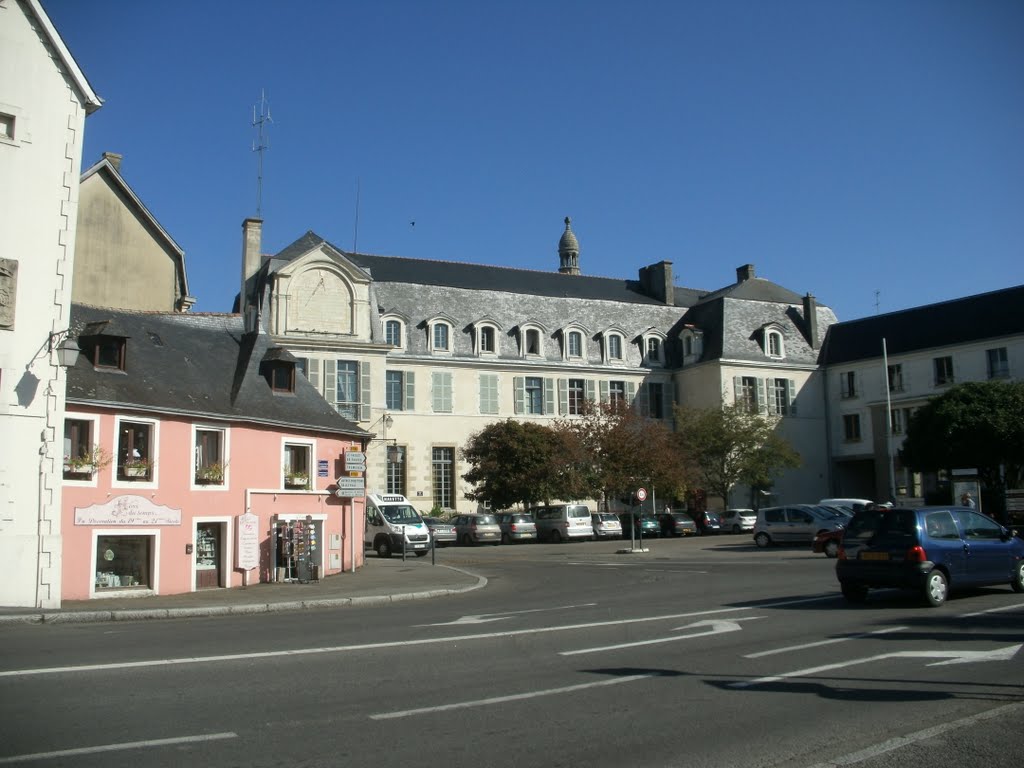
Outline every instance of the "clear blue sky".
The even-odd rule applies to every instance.
[[[607,2],[596,0],[378,0],[300,3],[223,0],[43,0],[43,4],[105,106],[87,120],[84,168],[110,150],[124,155],[122,175],[184,250],[196,311],[228,311],[238,289],[242,220],[257,213],[257,176],[253,108],[265,89],[272,117],[263,167],[264,252],[275,252],[311,229],[343,248],[381,254],[555,270],[563,217],[572,216],[585,274],[635,279],[639,267],[664,259],[673,261],[677,285],[712,290],[733,282],[737,266],[753,262],[758,274],[800,293],[812,292],[845,320],[873,314],[885,312],[1024,283],[1024,3],[1013,0],[830,0]]]

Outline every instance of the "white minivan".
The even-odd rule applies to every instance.
[[[537,537],[539,541],[549,541],[557,543],[564,541],[583,540],[590,539],[593,535],[590,510],[585,504],[561,504],[531,508],[537,531]]]
[[[417,511],[404,496],[395,494],[379,495],[371,494],[366,496],[366,518],[364,538],[364,548],[374,550],[378,556],[384,558],[405,552],[423,556],[430,552],[431,538],[429,529]]]

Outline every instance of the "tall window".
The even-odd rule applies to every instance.
[[[765,333],[765,351],[768,356],[775,358],[780,358],[784,356],[783,336],[779,331],[771,330]]]
[[[153,453],[154,449],[153,432],[154,425],[150,423],[127,421],[120,421],[119,428],[117,463],[117,479],[129,481],[147,481],[153,478]]]
[[[568,401],[567,405],[568,413],[574,415],[582,414],[586,397],[585,394],[585,380],[581,379],[568,379]]]
[[[453,408],[452,399],[452,374],[449,372],[432,372],[432,403],[433,411],[439,413],[451,413]]]
[[[449,350],[449,328],[447,324],[440,322],[433,324],[433,349],[445,351]]]
[[[651,337],[647,339],[646,350],[646,356],[649,363],[656,363],[661,362],[661,340],[656,337]]]
[[[648,409],[647,416],[654,419],[660,419],[664,418],[664,385],[659,382],[647,382],[648,404]]]
[[[845,399],[853,398],[857,396],[856,383],[856,377],[853,371],[840,373],[841,397]]]
[[[861,440],[860,422],[860,418],[859,414],[847,414],[843,416],[844,434],[845,441],[850,442],[856,442]]]
[[[388,445],[386,449],[386,493],[406,496],[406,479],[405,466],[406,450],[405,446],[394,446]]]
[[[626,389],[624,381],[609,381],[609,403],[613,408],[617,409],[626,405]]]
[[[432,481],[434,506],[444,509],[455,509],[454,500],[454,447],[434,447],[432,453]]]
[[[902,392],[904,388],[904,382],[903,377],[902,364],[892,364],[888,366],[888,384],[890,392]]]
[[[403,410],[404,402],[404,388],[403,373],[400,371],[386,371],[385,394],[386,406],[388,410]]]
[[[934,358],[934,382],[936,386],[940,386],[950,384],[954,382],[953,364],[953,360],[951,356],[945,356]]]
[[[488,326],[483,326],[480,330],[480,353],[494,353],[496,348],[495,343],[495,328]]]
[[[99,464],[103,463],[99,446],[94,444],[93,428],[94,422],[88,419],[78,419],[69,417],[64,420],[63,474],[66,479],[84,480],[100,468]]]
[[[535,329],[528,329],[525,334],[525,351],[527,355],[541,355],[541,349],[540,332]]]
[[[358,420],[360,403],[359,392],[359,366],[357,362],[353,361],[338,360],[336,368],[337,373],[336,384],[336,408],[339,413],[353,422]]]
[[[525,377],[525,411],[527,414],[540,415],[544,414],[543,383],[542,377]]]
[[[285,443],[284,451],[283,483],[285,487],[296,488],[309,488],[311,473],[311,444],[301,444]]]
[[[891,433],[895,435],[899,435],[904,433],[909,419],[909,409],[901,408],[895,408],[890,411],[890,419]]]
[[[988,379],[1005,378],[1009,377],[1009,371],[1007,347],[993,348],[986,351],[987,366]]]
[[[582,334],[577,331],[571,331],[568,335],[568,348],[567,353],[569,357],[582,357]]]
[[[388,320],[385,324],[385,340],[387,344],[398,347],[402,347],[402,325],[400,321],[396,320]]]
[[[784,416],[790,414],[792,406],[789,389],[789,381],[786,379],[777,378],[773,379],[769,379],[769,411],[776,415]]]
[[[757,377],[745,376],[737,378],[736,389],[736,402],[738,406],[750,413],[755,413],[759,411],[758,385]]]
[[[226,465],[224,440],[225,436],[222,429],[196,428],[195,433],[194,458],[194,478],[197,483],[208,485],[223,485],[225,480]]]
[[[608,360],[622,360],[622,337],[616,334],[612,334],[608,336],[607,340]]]
[[[499,410],[498,385],[498,378],[497,374],[480,374],[479,383],[479,403],[480,413],[485,414],[497,414]]]
[[[684,346],[684,357],[690,357],[693,353],[693,339],[691,335],[686,335],[683,340]]]

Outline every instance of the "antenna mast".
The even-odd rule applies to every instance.
[[[256,105],[253,109],[253,116],[252,125],[257,128],[257,138],[253,141],[252,150],[258,154],[257,202],[256,209],[256,217],[262,220],[262,196],[263,174],[263,154],[270,146],[269,135],[265,133],[265,126],[272,121],[269,106],[265,96],[265,92],[262,88],[258,114]]]

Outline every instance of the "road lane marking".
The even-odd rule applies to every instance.
[[[896,658],[935,658],[944,660],[931,663],[925,666],[935,666],[964,663],[995,661],[1006,661],[1012,659],[1024,644],[1019,644],[987,651],[973,651],[967,650],[903,651],[850,660],[747,681],[731,683],[729,687],[738,689],[785,680],[790,678],[803,677],[855,665]]]
[[[961,614],[959,618],[971,618],[992,613],[997,613],[1011,611],[1015,611],[1024,609],[1024,603],[1016,604],[993,608],[975,612]]]
[[[594,647],[560,652],[560,655],[566,656],[608,651],[647,645],[660,644],[698,637],[719,634],[741,630],[742,628],[738,621],[718,620],[705,620],[683,627],[679,627],[675,630],[702,628],[700,631],[679,635],[598,647]],[[765,617],[743,617],[743,620],[753,620]]]
[[[465,615],[453,621],[447,622],[428,624],[412,625],[416,627],[443,626],[487,623],[511,618],[518,615],[588,607],[594,607],[598,603],[581,604],[505,612],[473,615]]]
[[[815,647],[844,642],[854,639],[862,639],[870,637],[908,629],[908,627],[891,627],[860,634],[851,635],[843,637],[830,639],[804,644],[791,646],[763,651],[755,653],[744,655],[743,658],[752,659]]]
[[[0,764],[12,764],[33,761],[117,751],[168,746],[192,743],[199,743],[220,740],[238,738],[237,734],[233,732],[219,733],[120,743],[70,749],[57,751],[0,757]]]
[[[835,599],[834,593],[812,598],[803,598],[749,606],[739,606],[673,614],[514,630],[497,631],[486,633],[391,641],[338,646],[242,653],[209,656],[160,659],[130,662],[112,662],[108,663],[0,671],[0,678],[79,672],[124,670],[151,667],[184,665],[272,658],[393,648],[501,638],[605,627],[666,621],[769,608],[782,608],[814,602],[831,601]]]
[[[816,764],[808,768],[837,768],[862,762],[912,744],[937,737],[946,732],[973,725],[979,722],[1006,714],[1012,714],[1024,708],[1024,703],[1012,703],[950,722],[941,724],[900,737],[896,737],[860,751],[834,758],[826,762]]]
[[[557,688],[489,698],[407,710],[402,711],[370,715],[370,719],[379,720],[394,719],[418,715],[449,711],[451,710],[491,705],[574,692],[594,688],[632,682],[649,678],[663,676],[662,672],[635,675]]]

